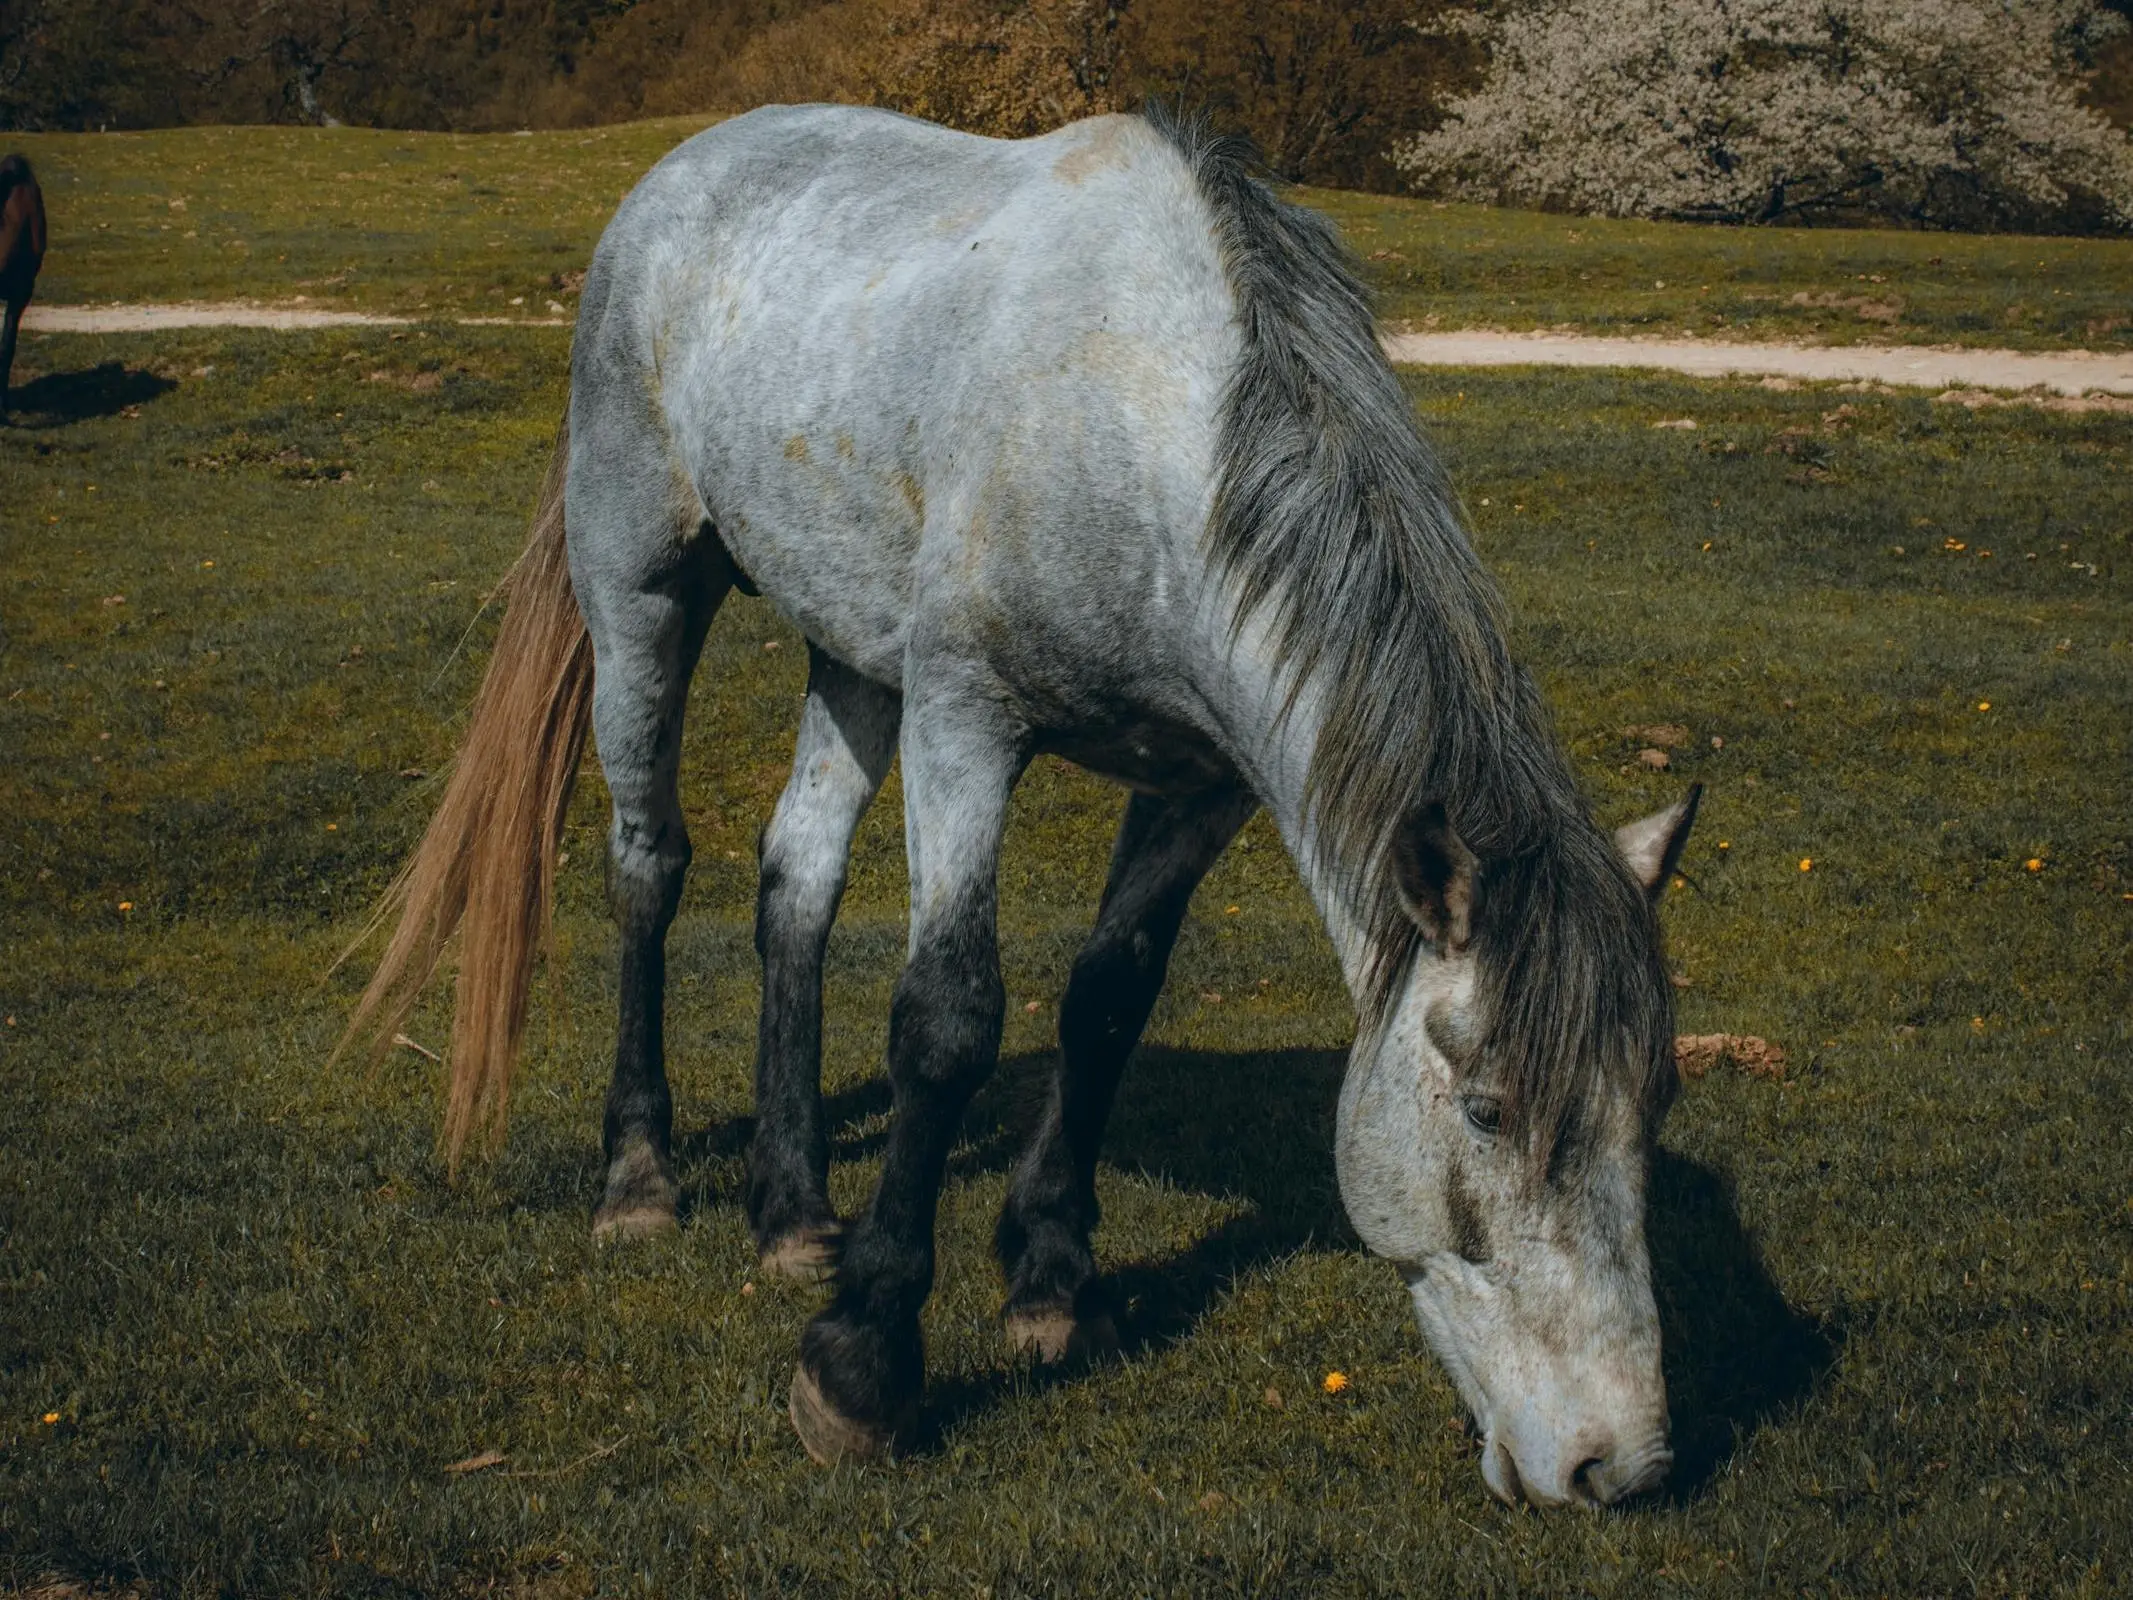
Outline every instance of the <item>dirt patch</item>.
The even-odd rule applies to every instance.
[[[1625,727],[1621,730],[1623,737],[1633,743],[1672,748],[1686,748],[1691,739],[1691,731],[1684,725],[1668,723]]]
[[[1949,389],[1933,397],[1936,403],[1961,405],[1970,410],[2011,405],[2024,405],[2057,412],[2073,413],[2108,412],[2133,415],[2133,396],[2097,395],[2068,396],[2036,393],[2007,395],[1984,389]]]
[[[1868,296],[1799,292],[1789,298],[1793,306],[1850,311],[1863,320],[1892,325],[1902,318],[1903,303],[1900,298],[1876,299]]]
[[[1785,1083],[1786,1056],[1784,1050],[1760,1037],[1725,1034],[1679,1035],[1675,1042],[1676,1063],[1682,1077],[1691,1081],[1700,1080],[1719,1065],[1729,1063],[1748,1076],[1776,1083]]]
[[[445,376],[441,371],[397,372],[386,369],[378,369],[366,374],[365,382],[382,384],[416,393],[434,392],[442,388]]]

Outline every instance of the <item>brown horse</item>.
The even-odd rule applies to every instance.
[[[8,386],[20,322],[31,296],[47,245],[46,220],[41,192],[26,158],[15,152],[0,158],[0,295],[5,301],[4,325],[0,325],[0,419],[8,415]]]

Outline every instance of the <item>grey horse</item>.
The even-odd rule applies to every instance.
[[[425,839],[380,914],[398,925],[351,1029],[392,1032],[456,928],[463,933],[445,1138],[455,1162],[471,1134],[497,1135],[551,890],[557,835],[589,721],[613,801],[610,886],[622,938],[620,1017],[596,1232],[611,1237],[673,1225],[677,1202],[662,1037],[664,944],[691,854],[676,781],[686,693],[711,617],[730,588],[762,594],[808,638],[811,673],[791,777],[762,839],[757,933],[764,981],[746,1208],[766,1265],[830,1278],[833,1298],[804,1331],[790,1415],[819,1461],[882,1456],[912,1429],[924,1381],[919,1313],[933,1283],[936,1200],[962,1112],[995,1063],[1002,1027],[995,872],[1011,793],[1033,755],[1053,751],[1130,789],[1095,928],[1071,972],[1048,1108],[1015,1173],[997,1233],[1010,1341],[1048,1361],[1104,1348],[1116,1332],[1091,1253],[1095,1165],[1115,1086],[1148,1018],[1193,889],[1254,810],[1267,808],[1322,916],[1358,1007],[1335,1148],[1343,1200],[1362,1240],[1393,1263],[1484,1437],[1484,1478],[1506,1500],[1608,1505],[1658,1483],[1672,1460],[1644,1222],[1649,1155],[1677,1082],[1656,902],[1683,847],[1696,796],[1609,836],[1590,817],[1531,680],[1508,656],[1498,601],[1375,335],[1368,299],[1325,221],[1274,196],[1241,148],[1164,115],[1098,117],[1025,142],[989,141],[873,110],[759,109],[680,145],[628,195],[596,249],[577,320],[569,414],[460,761]],[[889,1023],[894,1116],[873,1200],[848,1226],[832,1211],[819,1080],[822,960],[856,826],[900,752],[910,887],[909,944]]]

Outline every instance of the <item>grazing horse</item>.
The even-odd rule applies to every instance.
[[[1337,1176],[1357,1233],[1407,1280],[1421,1326],[1483,1430],[1485,1480],[1504,1499],[1605,1505],[1656,1484],[1672,1459],[1644,1222],[1650,1150],[1676,1084],[1656,900],[1682,848],[1695,797],[1610,837],[1592,821],[1532,680],[1509,659],[1497,600],[1377,338],[1367,297],[1325,220],[1274,197],[1240,148],[1162,115],[1099,117],[1026,142],[990,141],[870,109],[770,107],[724,123],[675,149],[627,196],[596,249],[577,319],[569,410],[460,759],[425,838],[379,914],[399,921],[351,1028],[391,1035],[455,929],[463,934],[446,1112],[447,1149],[499,1129],[568,796],[589,721],[613,800],[609,887],[621,935],[620,1013],[596,1234],[670,1227],[677,1203],[663,1047],[664,944],[691,854],[676,784],[687,688],[713,613],[731,587],[760,592],[808,638],[811,672],[790,780],[761,839],[756,941],[764,973],[746,1209],[766,1266],[831,1278],[831,1301],[804,1329],[789,1411],[818,1461],[879,1457],[911,1429],[924,1383],[919,1313],[933,1283],[935,1207],[958,1124],[1002,1039],[996,872],[1011,792],[1035,753],[1052,751],[1130,788],[1098,915],[1062,1000],[1057,1075],[997,1227],[1009,1339],[1047,1361],[1102,1347],[1116,1335],[1091,1252],[1095,1166],[1115,1087],[1149,1017],[1193,889],[1258,806],[1269,811],[1328,929],[1360,1016],[1337,1117]],[[901,753],[910,895],[908,954],[890,1010],[893,1122],[872,1202],[847,1226],[832,1211],[819,1079],[822,963],[856,825]]]
[[[4,322],[0,322],[0,419],[7,417],[9,380],[21,319],[30,299],[46,248],[46,222],[41,192],[26,158],[15,152],[0,158],[0,298],[5,301]]]

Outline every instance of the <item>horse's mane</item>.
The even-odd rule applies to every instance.
[[[33,172],[27,159],[18,152],[12,152],[0,157],[0,200],[4,200],[7,193],[18,184],[34,182]]]
[[[1305,794],[1319,867],[1346,885],[1370,951],[1360,1001],[1366,1028],[1385,1020],[1423,938],[1397,890],[1390,849],[1427,803],[1437,802],[1479,861],[1473,939],[1490,1032],[1484,1048],[1511,1123],[1524,1125],[1537,1158],[1551,1158],[1602,1074],[1623,1081],[1649,1106],[1672,1086],[1671,1003],[1651,905],[1582,799],[1535,685],[1508,655],[1501,599],[1463,532],[1451,489],[1378,342],[1371,299],[1328,220],[1277,198],[1245,141],[1211,135],[1205,124],[1152,106],[1144,115],[1183,155],[1214,215],[1243,334],[1244,354],[1224,396],[1210,552],[1238,587],[1237,627],[1265,612],[1286,678],[1286,716],[1308,691],[1320,717]]]

